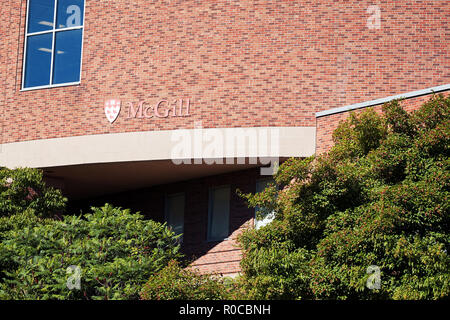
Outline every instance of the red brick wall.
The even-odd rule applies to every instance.
[[[259,168],[212,176],[142,190],[104,197],[99,199],[86,201],[86,208],[93,205],[102,205],[106,202],[126,208],[130,208],[135,211],[139,211],[148,217],[158,221],[164,221],[164,198],[166,194],[185,192],[185,210],[183,244],[183,251],[188,258],[192,259],[192,266],[204,273],[214,273],[226,275],[233,275],[240,271],[241,250],[237,246],[236,237],[246,228],[253,226],[254,222],[254,209],[248,207],[245,201],[234,192],[239,188],[243,193],[256,192],[256,181],[261,178]],[[230,209],[230,235],[228,240],[211,242],[207,242],[208,208],[208,196],[210,188],[229,184],[231,190]],[[73,212],[83,207],[84,203],[71,203]]]
[[[333,140],[332,136],[334,131],[338,126],[342,122],[353,112],[357,114],[367,109],[368,108],[363,108],[352,111],[334,114],[317,118],[316,133],[316,154],[320,154],[329,151],[333,144]],[[429,100],[433,95],[426,95],[424,96],[407,99],[400,102],[402,107],[409,112],[416,110],[425,102]],[[374,111],[381,113],[382,111],[382,105],[377,105],[379,106],[372,107]],[[447,92],[440,93],[445,96],[449,94],[448,90]]]
[[[313,0],[307,1],[268,1],[258,0],[212,1],[175,0],[169,1],[128,0],[100,1],[86,0],[83,66],[81,85],[77,86],[20,92],[21,87],[26,0],[4,0],[1,6],[0,38],[1,104],[3,143],[36,139],[90,134],[183,128],[192,128],[195,120],[202,120],[205,127],[294,126],[314,126],[317,111],[443,84],[450,82],[449,25],[450,1],[368,1],[364,0],[346,1]],[[125,120],[124,112],[112,126],[107,122],[103,112],[104,99],[112,97],[135,102],[141,99],[153,104],[162,99],[192,98],[192,117],[186,118]],[[381,13],[381,29],[369,29],[366,24],[370,15],[365,11],[372,4],[380,5]]]
[[[201,120],[204,127],[298,126],[315,126],[317,111],[450,83],[449,25],[450,1],[361,0],[347,1],[312,0],[308,1],[266,0],[196,1],[190,0],[152,1],[144,0],[86,1],[83,62],[81,85],[67,87],[21,92],[26,0],[3,0],[0,9],[0,84],[1,143],[78,135],[186,128],[193,128],[194,122]],[[148,194],[129,194],[123,198],[128,201],[134,197],[143,212],[150,212],[161,218],[165,190],[187,189],[186,230],[196,230],[185,236],[185,250],[199,256],[195,263],[200,270],[229,273],[238,272],[240,251],[234,248],[236,235],[252,221],[253,213],[236,195],[232,197],[231,240],[218,243],[206,243],[207,207],[208,186],[226,184],[254,192],[255,176],[238,173],[219,177],[211,177],[164,187]],[[191,98],[191,117],[185,118],[126,120],[123,113],[112,126],[105,119],[103,106],[104,100],[112,97],[136,103],[140,100],[153,104],[162,99]],[[331,131],[344,114],[317,119],[319,151],[329,145]],[[366,24],[369,17],[366,9],[376,3],[381,9],[381,29],[369,29]]]

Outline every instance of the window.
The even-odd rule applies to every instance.
[[[185,196],[183,192],[178,194],[174,194],[166,196],[165,210],[165,214],[167,225],[172,228],[173,231],[178,235],[183,234],[184,230],[184,216],[185,200]]]
[[[74,84],[80,83],[84,9],[84,0],[28,0],[28,7],[25,37],[25,47],[22,89],[49,87]]]
[[[227,238],[229,234],[229,221],[230,199],[230,187],[226,186],[227,187],[220,187],[211,189],[209,195],[209,207],[208,230],[208,241],[218,241],[223,240]]]
[[[258,229],[270,223],[274,218],[274,213],[272,212],[267,213],[267,215],[262,219],[258,217],[258,212],[262,213],[265,209],[256,206],[255,211],[255,228]],[[274,180],[270,179],[261,179],[256,182],[256,192],[258,193],[264,191],[267,186]]]

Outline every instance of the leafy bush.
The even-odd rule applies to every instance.
[[[7,168],[0,168],[0,216],[10,215],[30,209],[34,210],[37,215],[44,216],[48,216],[57,213],[63,209],[66,203],[66,199],[62,196],[60,191],[46,186],[43,180],[42,171],[36,169],[22,168],[12,170]]]
[[[141,298],[144,300],[215,300],[237,298],[238,291],[231,280],[227,282],[228,280],[209,275],[200,275],[197,271],[183,268],[175,261],[171,261],[167,266],[159,272],[151,276],[148,281],[144,286],[141,292]]]
[[[144,220],[140,214],[133,214],[128,211],[106,205],[101,208],[92,208],[92,212],[82,217],[72,216],[64,216],[62,220],[51,219],[38,217],[31,209],[8,217],[0,217],[1,240],[0,245],[0,264],[2,272],[0,276],[0,299],[138,299],[141,287],[151,275],[165,267],[169,261],[180,257],[177,236],[164,225],[150,220]],[[67,270],[71,266],[78,266],[81,273],[80,289],[69,289],[68,283],[76,286],[74,268]]]
[[[247,231],[239,238],[244,254],[242,265],[244,273],[243,281],[250,298],[309,299],[435,299],[448,298],[450,293],[450,235],[449,203],[450,97],[435,96],[417,111],[410,114],[401,109],[399,101],[394,101],[383,106],[384,113],[380,115],[370,109],[358,115],[353,114],[334,131],[335,145],[328,154],[306,159],[291,159],[283,164],[275,177],[275,185],[256,195],[244,195],[250,206],[264,206],[275,213],[275,221],[261,229]],[[373,277],[370,265],[379,268],[381,284],[379,288],[367,284]]]

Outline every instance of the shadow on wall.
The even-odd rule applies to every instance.
[[[159,222],[165,222],[165,200],[167,195],[181,193],[185,194],[184,219],[184,227],[182,249],[191,265],[202,273],[211,273],[231,276],[240,272],[241,251],[237,245],[236,238],[244,229],[253,226],[254,208],[248,208],[246,202],[236,194],[236,188],[246,193],[256,191],[256,181],[261,178],[259,168],[252,168],[247,170],[212,176],[165,185],[94,198],[69,202],[68,209],[70,213],[83,212],[88,212],[90,207],[103,205],[107,202],[116,206],[141,212],[147,217]],[[207,241],[208,231],[209,198],[211,187],[226,186],[230,187],[229,214],[229,236],[224,241]]]

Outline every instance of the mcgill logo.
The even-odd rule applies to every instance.
[[[152,106],[142,100],[137,103],[129,102],[124,103],[124,105],[128,105],[128,111],[126,120],[133,119],[150,119],[148,118],[161,119],[175,117],[189,117],[190,113],[191,99],[176,99],[172,101],[166,100],[161,100]],[[105,101],[104,111],[107,119],[111,124],[118,119],[121,110],[121,100],[117,99],[110,99]]]
[[[105,113],[106,117],[111,124],[116,120],[119,115],[121,108],[121,101],[116,99],[112,99],[105,101]]]

